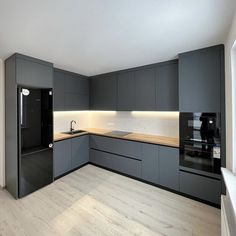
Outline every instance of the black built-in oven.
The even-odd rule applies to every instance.
[[[202,113],[180,113],[180,166],[212,173],[220,174],[221,161],[220,157],[221,137],[221,128],[220,113],[210,113],[204,112]]]

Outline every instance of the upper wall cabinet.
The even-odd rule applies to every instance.
[[[89,108],[89,81],[86,77],[72,73],[64,71],[57,69],[55,69],[54,74],[54,111],[67,111],[88,110]]]
[[[156,68],[156,110],[159,111],[178,111],[179,109],[178,98],[179,100],[178,81],[178,60],[174,60],[167,62],[158,64]]]
[[[135,71],[135,105],[134,110],[139,111],[154,111],[156,108],[155,102],[156,98],[155,81],[155,69],[154,67],[152,68],[142,68]]]
[[[56,70],[54,70],[54,111],[64,111],[65,109],[65,100],[64,89],[65,77],[63,72]]]
[[[221,81],[224,75],[224,49],[223,45],[222,45],[212,47],[198,50],[191,52],[184,53],[179,55],[179,106],[181,112],[219,112],[221,109],[220,105],[221,103]]]
[[[120,111],[131,111],[134,109],[135,105],[135,81],[134,72],[130,71],[126,71],[128,72],[124,72],[118,73],[117,80],[117,110]]]
[[[47,62],[34,58],[19,54],[15,54],[14,56],[16,61],[16,83],[20,85],[33,87],[48,88],[53,88],[53,64],[48,62]]]
[[[103,74],[105,75],[101,75],[94,77],[93,76],[90,80],[90,109],[95,110],[114,110],[114,112],[117,108],[117,75],[115,74]]]

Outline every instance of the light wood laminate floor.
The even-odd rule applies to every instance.
[[[52,184],[20,200],[15,200],[4,190],[0,190],[0,236],[26,235],[31,236],[58,235],[122,235],[126,236],[131,235],[171,235],[175,236],[196,235],[200,235],[215,236],[220,235],[220,210],[209,206],[152,186],[102,169],[91,165],[88,165],[56,181]]]

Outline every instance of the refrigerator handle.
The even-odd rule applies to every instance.
[[[22,127],[23,125],[23,94],[21,90],[20,92],[20,123]]]

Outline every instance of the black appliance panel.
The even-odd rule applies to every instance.
[[[18,106],[19,116],[19,187],[19,197],[22,197],[52,182],[53,180],[53,111],[52,89],[23,88],[19,87],[18,90],[19,108]]]
[[[193,169],[220,174],[221,160],[218,158],[214,158],[215,152],[220,151],[221,142],[220,137],[220,133],[221,129],[220,124],[220,113],[180,113],[180,166],[188,167]]]

